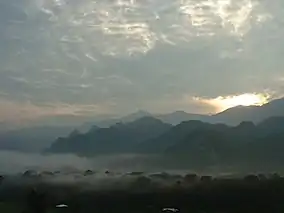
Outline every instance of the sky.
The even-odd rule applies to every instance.
[[[256,97],[264,103],[269,99],[282,96],[284,92],[284,62],[283,58],[284,48],[283,36],[284,4],[283,0],[110,0],[1,0],[0,8],[0,122],[16,122],[36,119],[40,117],[63,115],[87,115],[97,116],[113,114],[122,115],[141,109],[156,113],[164,113],[179,110],[195,113],[214,113],[240,103],[253,103]]]

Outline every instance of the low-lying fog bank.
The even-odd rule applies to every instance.
[[[280,174],[264,172],[252,172],[252,174],[245,173],[233,168],[222,169],[217,167],[207,170],[200,171],[184,170],[171,170],[166,168],[166,165],[159,167],[157,156],[133,155],[121,155],[105,156],[90,158],[83,158],[72,155],[53,155],[27,154],[12,152],[0,152],[0,199],[10,202],[22,202],[25,198],[31,189],[35,188],[49,195],[54,201],[53,205],[58,202],[66,201],[68,205],[74,203],[69,200],[74,198],[77,202],[83,202],[92,203],[94,196],[97,200],[100,194],[105,192],[109,194],[102,198],[102,203],[111,199],[111,202],[117,203],[117,197],[111,193],[115,191],[118,192],[133,193],[139,192],[145,193],[152,192],[154,193],[144,197],[150,200],[156,198],[155,192],[161,193],[159,196],[167,196],[162,193],[166,191],[172,193],[164,200],[177,200],[173,191],[178,190],[178,197],[189,190],[193,195],[201,190],[205,197],[213,193],[209,190],[214,189],[218,193],[223,193],[223,189],[229,190],[231,194],[235,193],[235,190],[240,188],[244,189],[244,193],[256,186],[260,189],[267,188],[267,186],[282,185],[284,180]],[[137,202],[139,203],[141,199],[137,196]],[[123,203],[128,200],[127,194]]]
[[[126,155],[117,155],[99,156],[91,158],[79,157],[75,155],[69,154],[61,154],[47,155],[32,153],[34,154],[28,153],[30,154],[25,153],[6,151],[0,151],[0,174],[14,174],[28,170],[45,171],[84,171],[88,169],[98,171],[112,170],[119,171],[153,171],[162,169],[158,164],[157,157],[153,156],[128,154]]]
[[[89,170],[103,172],[107,170],[111,171],[124,173],[129,172],[164,172],[184,174],[189,172],[193,172],[201,174],[207,174],[215,176],[229,173],[241,173],[244,175],[250,173],[274,173],[272,172],[282,173],[282,166],[264,166],[261,164],[256,166],[244,165],[227,166],[223,165],[216,165],[202,168],[200,167],[191,167],[195,164],[191,161],[189,166],[185,161],[179,162],[177,161],[172,163],[169,159],[153,155],[140,155],[134,154],[97,156],[92,158],[81,157],[70,154],[56,154],[52,155],[24,153],[7,151],[0,151],[0,175],[14,174],[23,173],[28,170],[33,170],[38,172],[47,171],[60,171],[61,173],[82,172]]]

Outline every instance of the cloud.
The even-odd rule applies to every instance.
[[[156,47],[157,44],[165,42],[175,44],[185,41],[190,41],[196,37],[212,35],[223,33],[230,35],[242,36],[248,32],[253,22],[258,23],[265,22],[264,18],[260,19],[259,16],[264,17],[265,13],[257,1],[251,0],[232,1],[202,0],[164,1],[160,0],[156,1],[146,1],[140,2],[131,0],[119,1],[107,1],[101,2],[85,0],[79,2],[71,1],[67,2],[63,0],[57,1],[35,1],[31,0],[26,8],[29,16],[33,18],[40,16],[45,18],[45,23],[49,28],[53,32],[61,31],[57,38],[62,42],[79,44],[84,43],[88,40],[92,46],[98,49],[101,53],[114,56],[119,55],[130,55],[138,53],[144,54]],[[68,34],[64,34],[64,29],[68,29]],[[86,53],[87,58],[91,53]],[[96,33],[96,37],[92,36]]]
[[[277,0],[272,4],[267,0],[154,0],[139,1],[133,0],[80,1],[70,0],[5,0],[0,2],[0,64],[0,91],[14,103],[14,111],[22,112],[21,105],[29,100],[36,106],[46,103],[57,105],[88,106],[105,106],[115,114],[124,114],[137,108],[144,108],[150,111],[171,111],[180,109],[195,112],[215,110],[185,99],[184,97],[207,97],[211,99],[232,94],[254,93],[268,88],[282,92],[283,88],[281,82],[276,83],[274,77],[282,74],[283,61],[281,57],[283,48],[281,23],[283,18],[283,1]],[[0,119],[5,120],[11,115],[13,120],[18,116],[2,113]],[[41,106],[42,111],[52,111]],[[93,110],[98,113],[105,110]],[[61,107],[70,112],[69,108]]]
[[[43,117],[52,116],[58,116],[67,115],[80,116],[95,115],[93,114],[101,115],[109,113],[108,105],[78,105],[62,103],[48,103],[34,104],[29,101],[21,102],[17,102],[5,99],[0,99],[0,121],[2,122],[19,123],[38,119]]]
[[[82,62],[83,58],[96,62],[99,60],[101,54],[113,56],[130,56],[138,54],[145,54],[159,45],[164,43],[169,44],[181,44],[194,42],[196,38],[202,37],[221,36],[234,36],[241,37],[248,33],[254,23],[264,23],[267,19],[258,17],[269,17],[260,3],[255,0],[248,0],[234,1],[226,0],[222,1],[212,0],[193,0],[173,1],[165,0],[139,2],[130,0],[126,1],[115,1],[115,0],[99,2],[98,1],[84,0],[79,2],[71,1],[25,0],[20,4],[6,3],[14,16],[9,15],[2,17],[9,22],[7,34],[12,37],[18,35],[19,41],[30,41],[32,34],[35,38],[34,43],[41,42],[50,44],[45,47],[49,54],[50,48],[57,49],[56,46],[60,48],[63,54],[73,60]],[[26,17],[23,22],[15,22],[15,13],[25,15]],[[75,46],[79,54],[75,54],[72,50]],[[30,47],[24,49],[29,51]],[[40,47],[44,43],[39,43]]]
[[[275,79],[276,82],[283,82],[284,81],[284,77],[282,76],[277,76]]]

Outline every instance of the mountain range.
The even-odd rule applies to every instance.
[[[88,122],[79,125],[80,121],[82,123],[83,119],[74,123],[76,119],[73,115],[70,119],[68,116],[63,116],[63,122],[60,117],[49,119],[50,126],[40,126],[32,127],[10,131],[5,131],[4,124],[1,122],[2,131],[0,131],[0,149],[27,151],[38,151],[50,147],[56,138],[70,137],[69,133],[75,129],[79,130],[81,136],[85,133],[87,135],[97,129],[104,129],[99,131],[108,132],[108,128],[115,129],[119,126],[130,126],[138,119],[147,117],[151,117],[163,122],[163,125],[173,125],[172,129],[176,131],[181,131],[175,134],[167,136],[163,140],[163,144],[171,145],[170,139],[171,137],[176,141],[181,136],[183,131],[189,131],[178,125],[185,122],[194,120],[195,125],[191,124],[195,127],[205,123],[206,125],[213,124],[224,124],[221,126],[235,126],[245,121],[250,121],[253,122],[247,125],[258,124],[270,117],[279,117],[284,116],[284,99],[278,99],[262,106],[252,106],[246,107],[240,106],[229,109],[214,115],[208,115],[192,114],[182,111],[178,111],[167,114],[153,114],[141,110],[121,118],[111,118],[111,116],[103,116],[96,118],[87,118]],[[158,150],[161,142],[153,143],[149,140],[145,145],[139,145],[139,152],[143,152],[143,150],[151,152]],[[51,126],[56,120],[59,125]],[[156,140],[154,137],[150,140]],[[239,135],[234,136],[239,138]],[[151,148],[146,147],[151,145]]]
[[[246,164],[260,164],[268,163],[279,164],[284,163],[284,156],[281,154],[284,147],[284,117],[272,117],[256,125],[254,123],[245,121],[234,127],[223,124],[212,124],[194,120],[183,122],[175,126],[164,123],[157,119],[152,117],[145,117],[126,124],[120,123],[107,128],[99,128],[84,134],[76,132],[65,138],[60,138],[54,142],[50,148],[45,151],[51,153],[72,153],[85,156],[89,156],[105,154],[123,154],[127,153],[148,154],[155,154],[163,157],[168,164],[175,162],[179,164],[185,163],[189,166],[211,166],[216,165],[241,163]]]
[[[284,117],[271,117],[256,125],[251,122],[242,122],[237,126],[233,127],[220,124],[207,124],[205,123],[194,129],[191,127],[194,125],[191,121],[180,124],[176,127],[187,129],[186,133],[178,140],[171,140],[168,146],[164,146],[157,151],[166,154],[168,160],[170,158],[180,163],[183,162],[192,162],[191,166],[202,165],[200,166],[231,164],[231,165],[238,164],[255,166],[260,165],[264,166],[265,164],[272,165],[280,164],[284,162],[284,156],[281,154],[284,147]],[[158,143],[164,136],[163,135],[155,139]],[[164,134],[174,134],[174,129]]]
[[[197,120],[209,123],[222,123],[227,125],[234,126],[239,124],[243,121],[250,121],[256,123],[258,123],[270,117],[284,116],[284,98],[280,99],[277,99],[270,102],[261,106],[239,106],[231,108],[219,113],[211,115],[197,114],[189,113],[182,111],[176,111],[171,113],[165,114],[152,114],[148,112],[141,110],[129,115],[120,118],[103,120],[94,122],[89,122],[84,124],[85,130],[87,126],[92,127],[90,126],[94,125],[101,127],[108,127],[118,122],[123,122],[123,123],[136,121],[136,119],[148,116],[151,116],[169,124],[176,125],[184,121],[193,120]]]
[[[94,129],[84,134],[76,133],[75,135],[74,133],[65,138],[60,138],[56,141],[52,145],[47,151],[55,153],[64,153],[68,152],[73,153],[84,155],[105,154],[110,154],[132,152],[137,145],[145,141],[155,138],[172,127],[172,125],[164,123],[156,118],[148,117],[144,117],[135,121],[127,123],[118,123],[110,127]]]

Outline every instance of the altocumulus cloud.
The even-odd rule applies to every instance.
[[[0,46],[0,92],[0,115],[3,120],[13,120],[19,117],[6,112],[9,107],[22,116],[22,104],[26,113],[24,118],[54,114],[75,114],[79,111],[88,114],[102,114],[110,111],[121,115],[137,108],[158,112],[180,109],[190,111],[197,111],[198,107],[193,101],[185,101],[185,97],[207,97],[212,98],[247,93],[261,93],[267,89],[282,93],[281,81],[274,81],[282,75],[283,60],[281,58],[283,29],[279,25],[284,18],[283,13],[284,3],[280,0],[271,1],[247,0],[148,0],[144,1],[130,0],[112,0],[100,1],[84,0],[80,1],[70,0],[5,0],[0,2]],[[202,112],[210,112],[215,108],[205,107]],[[37,113],[28,113],[33,110]]]

